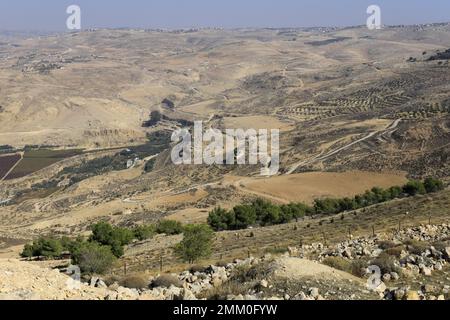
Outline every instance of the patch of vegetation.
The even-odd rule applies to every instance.
[[[127,161],[136,158],[141,159],[155,155],[168,148],[169,148],[171,140],[170,132],[166,131],[159,131],[147,135],[148,142],[142,145],[134,146],[115,154],[111,156],[106,156],[88,161],[84,161],[79,165],[64,168],[58,175],[57,179],[63,179],[64,176],[69,176],[72,184],[85,180],[91,177],[107,173],[113,171],[119,171],[127,169]],[[150,160],[145,166],[145,171],[148,172],[153,170],[154,161]]]
[[[402,252],[405,248],[404,246],[400,245],[401,246],[397,246],[386,249],[384,252],[389,255],[392,256],[397,257],[395,258],[400,258]]]
[[[144,158],[158,154],[163,151],[170,147],[171,139],[171,132],[167,130],[154,132],[147,134],[147,143],[141,145],[129,147],[129,148],[136,156],[140,158]]]
[[[432,193],[437,192],[444,189],[444,183],[438,179],[433,178],[431,177],[427,177],[424,182],[424,186],[426,193]]]
[[[101,222],[94,224],[90,227],[92,234],[87,240],[80,238],[73,240],[66,237],[59,238],[51,237],[41,237],[26,245],[22,251],[21,256],[27,258],[37,257],[49,259],[53,259],[61,257],[62,252],[66,251],[70,253],[74,264],[81,263],[80,267],[83,272],[88,272],[101,273],[111,267],[116,258],[120,258],[124,253],[124,246],[128,245],[134,240],[144,240],[153,237],[156,233],[175,234],[181,233],[186,230],[181,223],[169,220],[163,220],[157,225],[143,225],[132,228],[125,228],[114,226],[106,222]],[[192,230],[188,228],[188,240]],[[94,250],[92,254],[87,254],[90,249]],[[110,254],[114,258],[112,260]],[[201,246],[196,247],[201,249]]]
[[[0,179],[4,177],[11,169],[20,159],[21,158],[19,154],[14,154],[16,155],[9,155],[1,156],[0,159]]]
[[[144,167],[144,171],[147,173],[153,171],[155,162],[157,160],[153,159],[149,159],[151,160],[147,161]]]
[[[352,268],[351,267],[351,262],[350,262],[344,258],[340,257],[335,257],[329,256],[331,257],[328,257],[323,260],[323,264],[324,264],[330,267],[346,272],[351,273]]]
[[[378,266],[383,274],[389,273],[393,272],[400,273],[401,269],[396,265],[396,260],[394,257],[383,252],[384,253],[381,253],[379,257],[378,257],[370,263],[374,265]]]
[[[431,247],[431,246],[428,242],[422,241],[412,240],[408,240],[403,244],[405,244],[408,251],[413,254],[420,255],[425,251]]]
[[[211,211],[208,217],[208,223],[215,231],[226,230],[235,230],[244,229],[254,225],[266,226],[270,225],[286,223],[290,222],[294,219],[300,218],[312,212],[312,208],[304,204],[300,203],[296,204],[292,203],[288,205],[279,206],[275,205],[268,201],[261,199],[256,199],[256,200],[246,205],[241,205],[235,206],[232,210],[228,210],[218,207]]]
[[[140,241],[146,240],[151,238],[157,233],[156,230],[156,226],[151,224],[149,225],[144,225],[138,226],[133,229],[134,237]]]
[[[10,152],[14,150],[15,150],[15,148],[9,145],[0,145],[0,153],[6,152]]]
[[[60,240],[50,237],[41,237],[35,241],[31,244],[26,244],[21,254],[22,257],[26,258],[37,257],[41,257],[51,259],[55,258],[60,257],[63,250],[63,246]]]
[[[350,273],[353,274],[353,275],[361,278],[365,276],[367,267],[368,267],[368,261],[367,261],[364,259],[356,259],[351,262],[351,264],[350,269],[351,267]]]
[[[112,156],[106,156],[99,158],[87,161],[83,161],[80,165],[65,168],[60,172],[59,176],[66,175],[70,175],[72,182],[79,182],[83,180],[87,179],[93,176],[100,175],[112,171],[117,171],[126,169],[126,162],[130,158],[119,154]]]
[[[128,275],[130,276],[126,276],[119,281],[120,286],[132,289],[144,289],[148,287],[149,283],[148,279],[145,277],[141,275]]]
[[[314,46],[323,46],[339,42],[351,39],[350,37],[335,37],[335,38],[323,40],[314,41],[306,42],[304,43],[306,44]]]
[[[69,252],[71,256],[73,264],[78,265],[83,273],[92,274],[102,274],[108,271],[113,265],[116,260],[110,246],[106,246],[94,241],[87,241],[82,238],[78,238],[74,240],[64,237],[59,239],[52,237],[40,237],[31,243],[26,244],[21,254],[22,257],[29,258],[36,257],[48,259],[53,259],[60,258],[62,253],[65,251]]]
[[[152,281],[151,286],[153,288],[161,287],[166,288],[173,286],[181,288],[182,287],[182,283],[181,282],[178,278],[174,276],[169,274],[165,274],[160,276]]]
[[[161,104],[165,105],[166,106],[171,109],[174,109],[175,107],[175,106],[174,102],[167,98],[166,98],[162,100]]]
[[[271,272],[271,266],[272,260],[268,260],[255,265],[244,265],[236,267],[233,271],[229,280],[219,286],[202,293],[199,297],[200,299],[205,298],[209,300],[226,300],[228,295],[244,295],[256,288],[259,290],[259,282],[263,279],[267,279]]]
[[[117,257],[121,257],[124,253],[123,246],[128,245],[134,238],[134,234],[132,230],[126,228],[114,227],[109,224],[105,222],[101,222],[91,226],[92,231],[92,235],[90,238],[90,242],[96,242],[102,245],[111,247],[111,252]]]
[[[441,60],[450,60],[450,49],[447,49],[447,50],[443,52],[439,52],[432,56],[428,58],[428,61]]]
[[[207,225],[202,224],[200,225],[189,225],[184,228],[184,235],[183,239],[175,248],[176,253],[182,260],[192,264],[202,258],[206,258],[210,256],[212,252],[212,246],[213,238],[214,234],[212,229]]]
[[[424,182],[414,180],[409,182],[402,187],[396,186],[386,189],[376,187],[352,198],[347,197],[338,199],[333,198],[317,199],[314,202],[314,208],[302,203],[293,203],[286,205],[278,206],[273,204],[266,200],[258,199],[248,204],[243,204],[236,206],[231,210],[226,210],[219,207],[214,209],[209,213],[208,220],[208,224],[216,231],[245,229],[251,226],[265,226],[288,223],[294,219],[298,219],[306,215],[318,214],[329,215],[338,214],[344,212],[363,208],[395,199],[420,194],[433,193],[444,189],[444,183],[438,179],[432,178],[427,178]]]
[[[72,257],[72,264],[78,265],[81,271],[86,274],[103,274],[110,270],[114,264],[117,258],[112,252],[110,246],[104,246],[98,243],[94,242],[88,242],[84,241],[77,244],[71,253]]]
[[[39,148],[34,150],[34,146],[32,147],[26,147],[23,158],[20,162],[8,176],[7,179],[9,180],[18,178],[23,177],[30,174],[45,168],[64,159],[72,157],[81,154],[82,150],[77,149],[67,150],[55,150]]]
[[[162,117],[161,113],[158,111],[152,111],[150,115],[150,119],[142,123],[142,127],[146,127],[145,128],[154,126],[158,124],[161,121]]]
[[[160,234],[173,235],[179,234],[183,233],[183,226],[180,222],[172,220],[161,220],[156,226],[156,232]]]

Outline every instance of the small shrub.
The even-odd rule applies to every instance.
[[[383,274],[388,273],[395,272],[399,273],[401,269],[397,267],[395,263],[395,258],[385,253],[382,253],[379,257],[372,261],[372,264],[378,266]]]
[[[119,284],[124,287],[134,289],[142,289],[147,288],[149,284],[148,280],[144,277],[140,275],[130,275],[120,280]]]
[[[405,248],[404,246],[395,246],[397,247],[392,247],[385,250],[384,252],[389,255],[392,256],[399,258],[400,257],[402,252]]]
[[[183,233],[183,227],[181,223],[177,221],[171,220],[163,220],[158,223],[156,228],[156,232],[160,234],[173,235],[179,234]]]
[[[440,241],[433,243],[434,248],[439,251],[441,251],[445,250],[445,248],[450,246],[450,243],[445,241]]]
[[[21,256],[26,258],[35,257],[56,258],[60,256],[63,250],[63,246],[60,240],[55,238],[47,237],[40,237],[31,244],[26,244],[22,252]]]
[[[413,180],[411,181],[409,181],[403,188],[403,192],[411,196],[414,196],[418,194],[425,194],[426,192],[425,186],[424,185],[421,181]]]
[[[164,288],[168,288],[173,285],[173,286],[181,288],[183,285],[181,281],[176,277],[174,276],[169,274],[165,274],[160,276],[152,281],[151,286],[153,288],[162,287]]]
[[[129,245],[134,238],[134,232],[126,228],[114,227],[108,223],[104,222],[100,222],[91,226],[92,232],[92,236],[90,237],[90,241],[94,241],[106,246],[110,246],[112,252],[117,258],[121,257],[124,253],[123,245]]]
[[[201,273],[205,272],[207,268],[203,266],[199,265],[193,265],[192,267],[191,265],[190,272],[193,273],[199,272]]]
[[[287,247],[282,246],[280,247],[277,246],[273,247],[265,248],[264,253],[272,254],[276,255],[283,254],[289,251],[289,248]]]
[[[147,173],[153,171],[156,160],[157,159],[152,159],[148,161],[147,161],[144,167],[144,171]]]
[[[72,255],[73,264],[78,265],[83,273],[92,274],[103,274],[107,272],[112,267],[116,260],[116,258],[112,252],[110,246],[103,246],[97,243],[93,242],[85,242],[81,244],[75,249]]]
[[[397,244],[392,241],[388,241],[388,240],[386,241],[380,241],[378,244],[379,248],[383,249],[384,250],[392,248],[397,246]]]
[[[216,263],[216,266],[219,267],[225,267],[229,264],[225,261],[220,261]]]
[[[185,261],[191,263],[191,264],[200,259],[209,257],[211,254],[213,238],[214,234],[212,229],[207,225],[189,225],[185,227],[183,239],[175,248],[175,251],[178,256]]]
[[[156,226],[151,224],[152,225],[143,225],[135,227],[133,231],[135,238],[139,240],[140,241],[146,240],[152,238],[156,233]]]
[[[323,260],[323,264],[336,269],[347,272],[351,273],[351,263],[345,259],[341,257],[335,257],[329,256],[331,257],[328,257]]]
[[[424,186],[426,190],[427,193],[430,193],[437,192],[444,189],[444,183],[441,181],[437,179],[431,177],[427,177],[424,182]]]
[[[33,249],[33,245],[31,244],[25,244],[24,248],[21,253],[21,257],[25,258],[29,258],[33,257],[34,250]]]
[[[405,242],[405,244],[407,249],[410,253],[419,255],[423,253],[425,251],[430,248],[430,244],[427,242],[420,241],[414,240],[409,240]]]
[[[350,267],[351,269],[351,274],[358,277],[364,277],[365,273],[368,266],[368,262],[366,260],[362,259],[356,259],[358,260],[353,260]]]
[[[233,211],[229,211],[224,209],[220,207],[215,207],[209,214],[208,219],[208,223],[215,231],[219,231],[226,230],[233,228],[235,224],[235,215]]]
[[[110,286],[116,283],[119,284],[122,280],[120,276],[114,275],[110,275],[104,278],[103,279],[103,280],[107,286]]]

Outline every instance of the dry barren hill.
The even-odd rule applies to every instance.
[[[0,43],[0,162],[2,175],[0,183],[0,237],[25,239],[51,232],[72,235],[83,233],[91,222],[107,219],[114,223],[130,225],[168,217],[185,222],[204,221],[210,209],[218,205],[229,207],[246,200],[262,197],[278,203],[297,201],[312,202],[316,197],[352,196],[376,186],[385,187],[402,184],[409,178],[432,175],[448,180],[450,128],[449,66],[446,51],[450,45],[450,24],[390,27],[374,32],[361,27],[338,29],[273,29],[161,31],[139,30],[96,30],[54,35],[27,35],[3,34]],[[208,126],[220,128],[279,128],[281,132],[281,168],[279,176],[268,179],[259,178],[259,166],[174,166],[170,160],[170,134],[174,128],[190,124],[191,120],[204,120]],[[160,111],[163,119],[152,126],[143,126],[151,111]]]

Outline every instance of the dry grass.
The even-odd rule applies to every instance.
[[[322,172],[314,172],[295,174],[287,176],[281,176],[265,179],[258,178],[245,180],[241,183],[242,189],[257,192],[262,195],[266,195],[290,201],[292,201],[312,203],[314,199],[325,197],[343,197],[354,196],[362,193],[374,187],[379,187],[386,188],[397,185],[403,185],[407,181],[405,174],[397,173],[379,173],[354,171],[340,173]]]
[[[230,261],[236,258],[246,258],[249,254],[255,256],[262,256],[268,252],[285,252],[289,246],[296,246],[309,243],[326,241],[330,243],[342,241],[348,239],[350,234],[355,237],[372,235],[372,229],[374,225],[376,234],[396,232],[400,221],[402,228],[428,223],[430,219],[432,224],[448,223],[450,214],[450,190],[446,190],[439,193],[433,194],[428,197],[417,197],[397,200],[371,207],[344,214],[344,219],[335,219],[333,224],[320,222],[327,222],[330,218],[307,219],[301,222],[253,229],[254,237],[246,237],[248,230],[221,232],[217,233],[212,256],[207,262]],[[158,255],[162,252],[166,266],[170,266],[172,270],[181,264],[170,249],[162,250],[162,246],[141,253],[137,256],[130,256],[126,259],[129,266],[138,270],[152,269],[158,271],[159,263]],[[405,218],[405,212],[409,211],[409,215]]]

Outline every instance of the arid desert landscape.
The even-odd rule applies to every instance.
[[[363,27],[275,29],[190,29],[176,30],[98,29],[52,34],[0,33],[0,299],[136,299],[319,300],[449,300],[450,282],[450,23],[391,27],[373,31]],[[280,171],[274,176],[261,176],[260,165],[176,165],[171,161],[172,133],[179,128],[192,128],[194,121],[203,121],[204,128],[280,130]],[[183,247],[197,228],[209,239],[192,252]],[[74,289],[67,284],[71,263],[81,266],[81,287]],[[379,281],[372,287],[370,266],[378,266]]]

